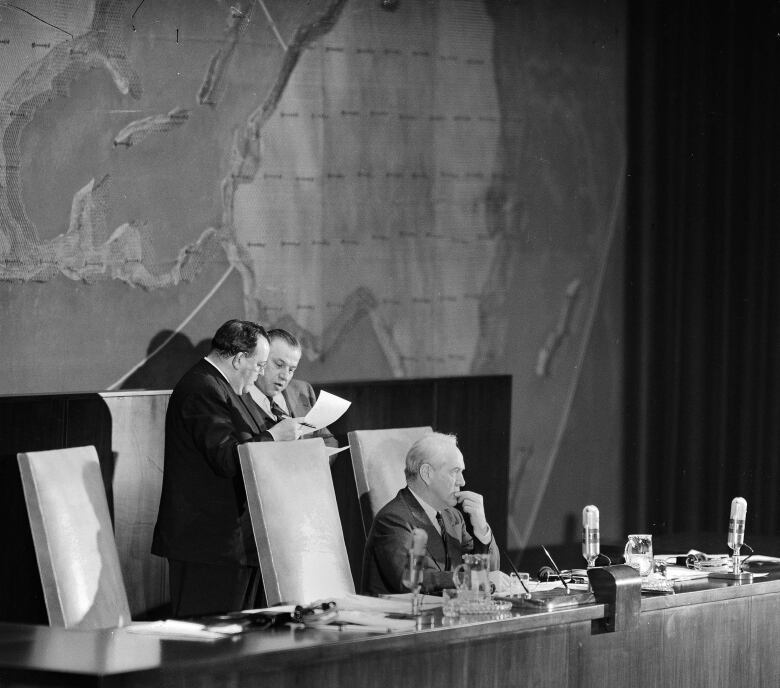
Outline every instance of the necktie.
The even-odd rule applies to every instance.
[[[445,554],[445,565],[444,570],[448,572],[451,568],[451,564],[447,541],[447,536],[446,531],[441,513],[437,511],[436,517],[439,527]]]
[[[271,412],[276,418],[277,422],[281,420],[288,415],[274,400],[269,397],[270,407]]]

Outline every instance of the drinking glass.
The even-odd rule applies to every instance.
[[[442,609],[444,617],[455,617],[459,616],[459,591],[456,589],[443,589],[442,592],[443,605]]]

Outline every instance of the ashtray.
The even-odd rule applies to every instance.
[[[461,615],[466,614],[489,614],[508,611],[513,607],[512,603],[504,600],[491,600],[487,600],[460,602],[458,606],[458,610]]]

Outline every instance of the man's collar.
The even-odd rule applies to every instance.
[[[270,402],[268,397],[254,384],[249,387],[248,392],[257,405],[265,412],[270,415]]]
[[[272,415],[271,406],[271,401],[275,402],[281,409],[289,414],[290,412],[289,408],[283,393],[277,393],[270,397],[265,394],[258,386],[254,384],[248,388],[248,392],[253,399],[267,414]]]
[[[214,367],[226,381],[232,389],[233,387],[229,380],[222,369],[213,361],[207,356],[202,360],[204,360]]]
[[[438,531],[438,525],[436,517],[438,511],[424,500],[418,493],[413,490],[411,486],[406,485],[410,492],[424,510],[426,514],[437,529]]]

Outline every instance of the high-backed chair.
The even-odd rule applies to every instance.
[[[247,501],[257,547],[267,602],[272,605],[282,602],[305,603],[328,597],[341,597],[355,593],[325,445],[321,438],[294,441],[246,443],[239,446],[239,456],[247,494]]]
[[[128,624],[131,618],[122,576],[96,448],[89,446],[73,448],[17,454],[23,488],[50,625],[68,628],[91,629],[119,627]]]
[[[415,441],[432,432],[431,426],[370,430],[358,430],[347,433],[364,529],[367,536],[376,513],[389,502],[406,483],[404,472],[406,454]]]

